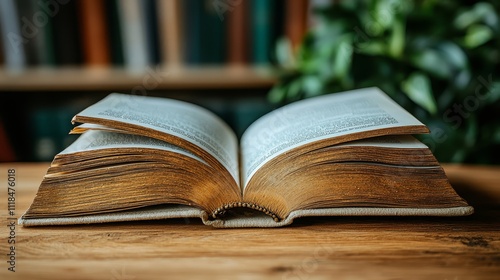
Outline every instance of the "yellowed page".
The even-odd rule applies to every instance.
[[[321,96],[300,101],[287,105],[264,116],[251,125],[243,135],[241,141],[242,185],[245,186],[258,169],[277,156],[298,147],[320,140],[342,136],[349,134],[381,129],[409,126],[425,126],[396,103],[378,88],[366,88],[363,89]]]
[[[237,139],[231,128],[213,113],[199,106],[185,102],[166,98],[138,96],[114,93],[79,113],[78,116],[85,117],[106,119],[139,126],[157,131],[161,133],[173,135],[192,143],[204,149],[223,165],[230,173],[239,186],[238,147]]]
[[[131,148],[149,150],[152,154],[156,150],[160,150],[172,152],[184,155],[192,158],[208,165],[204,160],[189,151],[175,145],[159,140],[147,137],[136,135],[100,130],[89,130],[81,135],[70,145],[58,154],[62,155],[83,152],[90,152],[105,149],[116,149]]]

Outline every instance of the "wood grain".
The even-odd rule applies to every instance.
[[[456,190],[477,210],[471,217],[449,218],[359,218],[317,218],[297,220],[292,226],[275,229],[215,229],[205,226],[198,220],[178,220],[97,225],[29,228],[16,227],[16,273],[9,272],[7,262],[8,245],[6,194],[7,168],[15,168],[17,181],[16,212],[17,217],[29,206],[48,164],[0,164],[1,204],[2,230],[0,279],[184,279],[188,277],[207,279],[447,279],[498,279],[500,269],[500,167],[445,165],[445,169]]]

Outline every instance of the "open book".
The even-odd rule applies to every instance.
[[[371,215],[461,216],[471,214],[474,209],[453,190],[441,166],[427,147],[410,134],[428,133],[429,129],[377,88],[367,88],[347,92],[326,95],[294,102],[262,116],[247,129],[239,141],[229,126],[211,112],[194,104],[164,98],[127,95],[114,93],[79,113],[72,120],[76,125],[71,133],[82,133],[74,143],[56,156],[43,179],[33,203],[18,222],[25,226],[75,224],[190,217],[200,217],[205,224],[217,227],[276,227],[290,224],[295,218],[308,216]]]

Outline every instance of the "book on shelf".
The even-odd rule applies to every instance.
[[[3,52],[4,52],[5,68],[12,71],[21,71],[25,69],[27,64],[25,53],[25,45],[26,39],[22,37],[20,22],[18,19],[18,8],[14,0],[6,0],[4,1],[0,1],[0,33]]]
[[[121,34],[125,68],[133,72],[139,71],[144,71],[151,62],[151,57],[148,51],[150,42],[147,37],[146,32],[146,23],[144,17],[144,5],[140,1],[134,0],[118,0],[117,3],[120,28]]]
[[[108,66],[111,62],[111,57],[110,44],[108,36],[111,33],[107,30],[106,11],[105,0],[95,0],[91,1],[78,1],[79,15],[79,20],[81,39],[82,43],[83,59],[84,64],[90,66]]]
[[[227,9],[231,8],[232,10],[228,13],[226,26],[227,30],[227,35],[226,46],[228,55],[227,56],[227,61],[229,65],[244,65],[249,63],[249,42],[250,44],[248,13],[249,6],[247,1],[240,1],[233,7],[229,6],[228,8],[224,6]]]
[[[157,97],[137,96],[113,93],[74,116],[72,133],[81,134],[69,147],[55,156],[30,207],[18,221],[24,226],[78,224],[191,217],[199,217],[205,224],[217,227],[277,227],[291,224],[295,218],[311,216],[458,216],[472,214],[473,208],[455,192],[442,168],[428,147],[419,142],[412,134],[428,133],[428,128],[377,88],[365,88],[356,90],[326,95],[298,101],[274,110],[255,121],[244,133],[239,141],[228,125],[207,109],[181,101]]]
[[[35,8],[34,3],[30,0],[26,0],[24,1],[18,1],[17,5],[19,26],[20,26],[22,30],[20,34],[23,38],[22,43],[24,46],[24,55],[26,59],[26,66],[30,67],[39,64],[39,60],[40,60],[37,43],[37,39],[41,38],[38,33],[38,28],[29,20],[35,12]]]
[[[114,67],[124,67],[124,56],[122,32],[121,28],[123,28],[120,24],[120,19],[118,1],[120,0],[105,0],[106,20],[106,27],[105,27],[108,31],[109,42],[111,65]]]
[[[225,43],[227,39],[226,26],[227,21],[222,21],[219,17],[218,11],[214,9],[214,0],[201,0],[202,4],[200,33],[201,55],[201,64],[221,65],[226,62],[226,45]]]
[[[157,9],[159,5],[157,0],[140,0],[143,21],[145,30],[144,31],[146,39],[147,46],[148,60],[148,65],[156,65],[161,63],[160,52],[159,34],[158,21],[158,11]]]
[[[82,44],[82,39],[80,33],[79,18],[78,20],[79,11],[79,7],[77,7],[77,1],[68,1],[63,5],[54,5],[52,10],[48,10],[45,15],[51,19],[53,30],[53,42],[56,65],[59,66],[68,66],[73,67],[82,65],[83,61],[83,55],[82,51],[84,47]]]
[[[8,62],[4,67],[9,70],[23,70],[28,67],[51,67],[56,64],[56,60],[54,51],[52,18],[59,10],[49,3],[34,0],[12,1],[1,1],[0,5],[2,5],[1,12],[6,13],[0,17],[0,21],[4,21],[0,26],[4,26],[5,34],[6,37],[4,42],[8,45],[1,52],[8,58]]]
[[[181,23],[184,33],[183,40],[181,44],[185,50],[184,52],[183,63],[187,65],[196,65],[201,64],[201,48],[203,47],[201,43],[201,22],[203,7],[203,1],[197,0],[183,0],[182,4],[180,9],[182,13],[181,19]]]
[[[211,65],[224,66],[233,66],[270,65],[277,39],[287,36],[294,46],[298,45],[307,27],[307,0],[287,1],[281,0],[223,1],[201,0],[101,0],[91,1],[73,0],[58,2],[32,0],[18,1],[0,1],[1,8],[0,26],[3,48],[4,68],[21,71],[28,67],[66,67],[99,66],[124,68],[133,72],[143,72],[147,67],[160,64],[164,66],[186,67]]]
[[[279,1],[253,0],[250,4],[251,11],[250,15],[251,27],[251,39],[252,45],[251,52],[252,63],[259,65],[269,64],[271,60],[271,53],[273,52],[274,46],[278,38],[283,35],[283,31],[278,29],[281,25],[279,14],[279,12],[283,7],[283,3]]]
[[[35,0],[30,0],[26,1],[17,1],[19,6],[25,5],[29,5],[29,13],[25,15],[25,17],[21,19],[25,28],[30,30],[28,45],[33,43],[35,51],[33,55],[34,57],[27,56],[28,60],[34,61],[35,66],[49,68],[56,65],[56,55],[54,52],[54,43],[53,41],[54,31],[52,15],[56,10],[50,11],[47,5],[51,6],[46,2],[42,2]]]
[[[218,11],[214,9],[214,1],[208,0],[187,0],[182,2],[182,21],[184,34],[182,43],[185,49],[184,58],[184,62],[189,65],[204,65],[208,64],[215,65],[220,65],[226,62],[226,47],[225,42],[228,40],[226,32],[226,22],[220,19]]]
[[[303,38],[307,31],[308,19],[308,7],[309,5],[308,0],[296,0],[294,1],[287,1],[286,7],[285,18],[285,34],[289,41],[293,50],[296,51],[298,48]]]
[[[181,0],[172,0],[170,1],[158,1],[158,13],[162,16],[158,16],[158,25],[160,44],[160,55],[163,66],[181,66],[184,56],[183,39],[184,41],[181,19],[183,19],[182,14],[182,4]]]

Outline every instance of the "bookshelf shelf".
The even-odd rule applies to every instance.
[[[269,88],[276,82],[276,75],[271,67],[228,66],[178,67],[151,67],[147,68],[143,71],[132,72],[122,68],[83,68],[79,67],[37,68],[26,69],[21,72],[10,72],[4,69],[0,69],[0,91],[6,92],[27,91],[62,91],[85,90],[123,90],[140,92],[142,90],[189,89],[215,89],[248,88]]]

